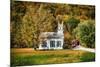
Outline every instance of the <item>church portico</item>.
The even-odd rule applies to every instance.
[[[51,39],[47,41],[48,48],[51,49],[62,49],[63,44],[61,39]]]

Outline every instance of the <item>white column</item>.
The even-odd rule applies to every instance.
[[[55,50],[57,45],[56,44],[57,44],[56,41],[57,43],[56,39],[54,40],[55,42]]]
[[[47,40],[47,44],[49,50],[50,48],[50,40]]]
[[[61,47],[63,50],[63,44],[64,42],[62,38]]]

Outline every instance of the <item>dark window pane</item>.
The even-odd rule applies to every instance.
[[[57,47],[61,47],[61,41],[57,41]]]
[[[44,41],[43,41],[42,45],[43,43],[42,47],[47,47],[47,43],[48,42]]]
[[[55,47],[55,41],[50,41],[50,47]]]

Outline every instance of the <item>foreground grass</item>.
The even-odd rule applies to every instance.
[[[15,66],[28,65],[33,65],[48,64],[53,64],[62,63],[66,63],[81,62],[86,62],[95,61],[95,54],[93,53],[81,51],[76,50],[78,51],[74,50],[56,50],[52,51],[54,50],[50,51],[35,51],[32,49],[31,48],[17,49],[13,48],[15,49],[11,49],[11,66]]]

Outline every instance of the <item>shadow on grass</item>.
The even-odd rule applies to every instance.
[[[79,62],[88,62],[95,61],[95,53],[84,53],[80,58],[81,61]]]

